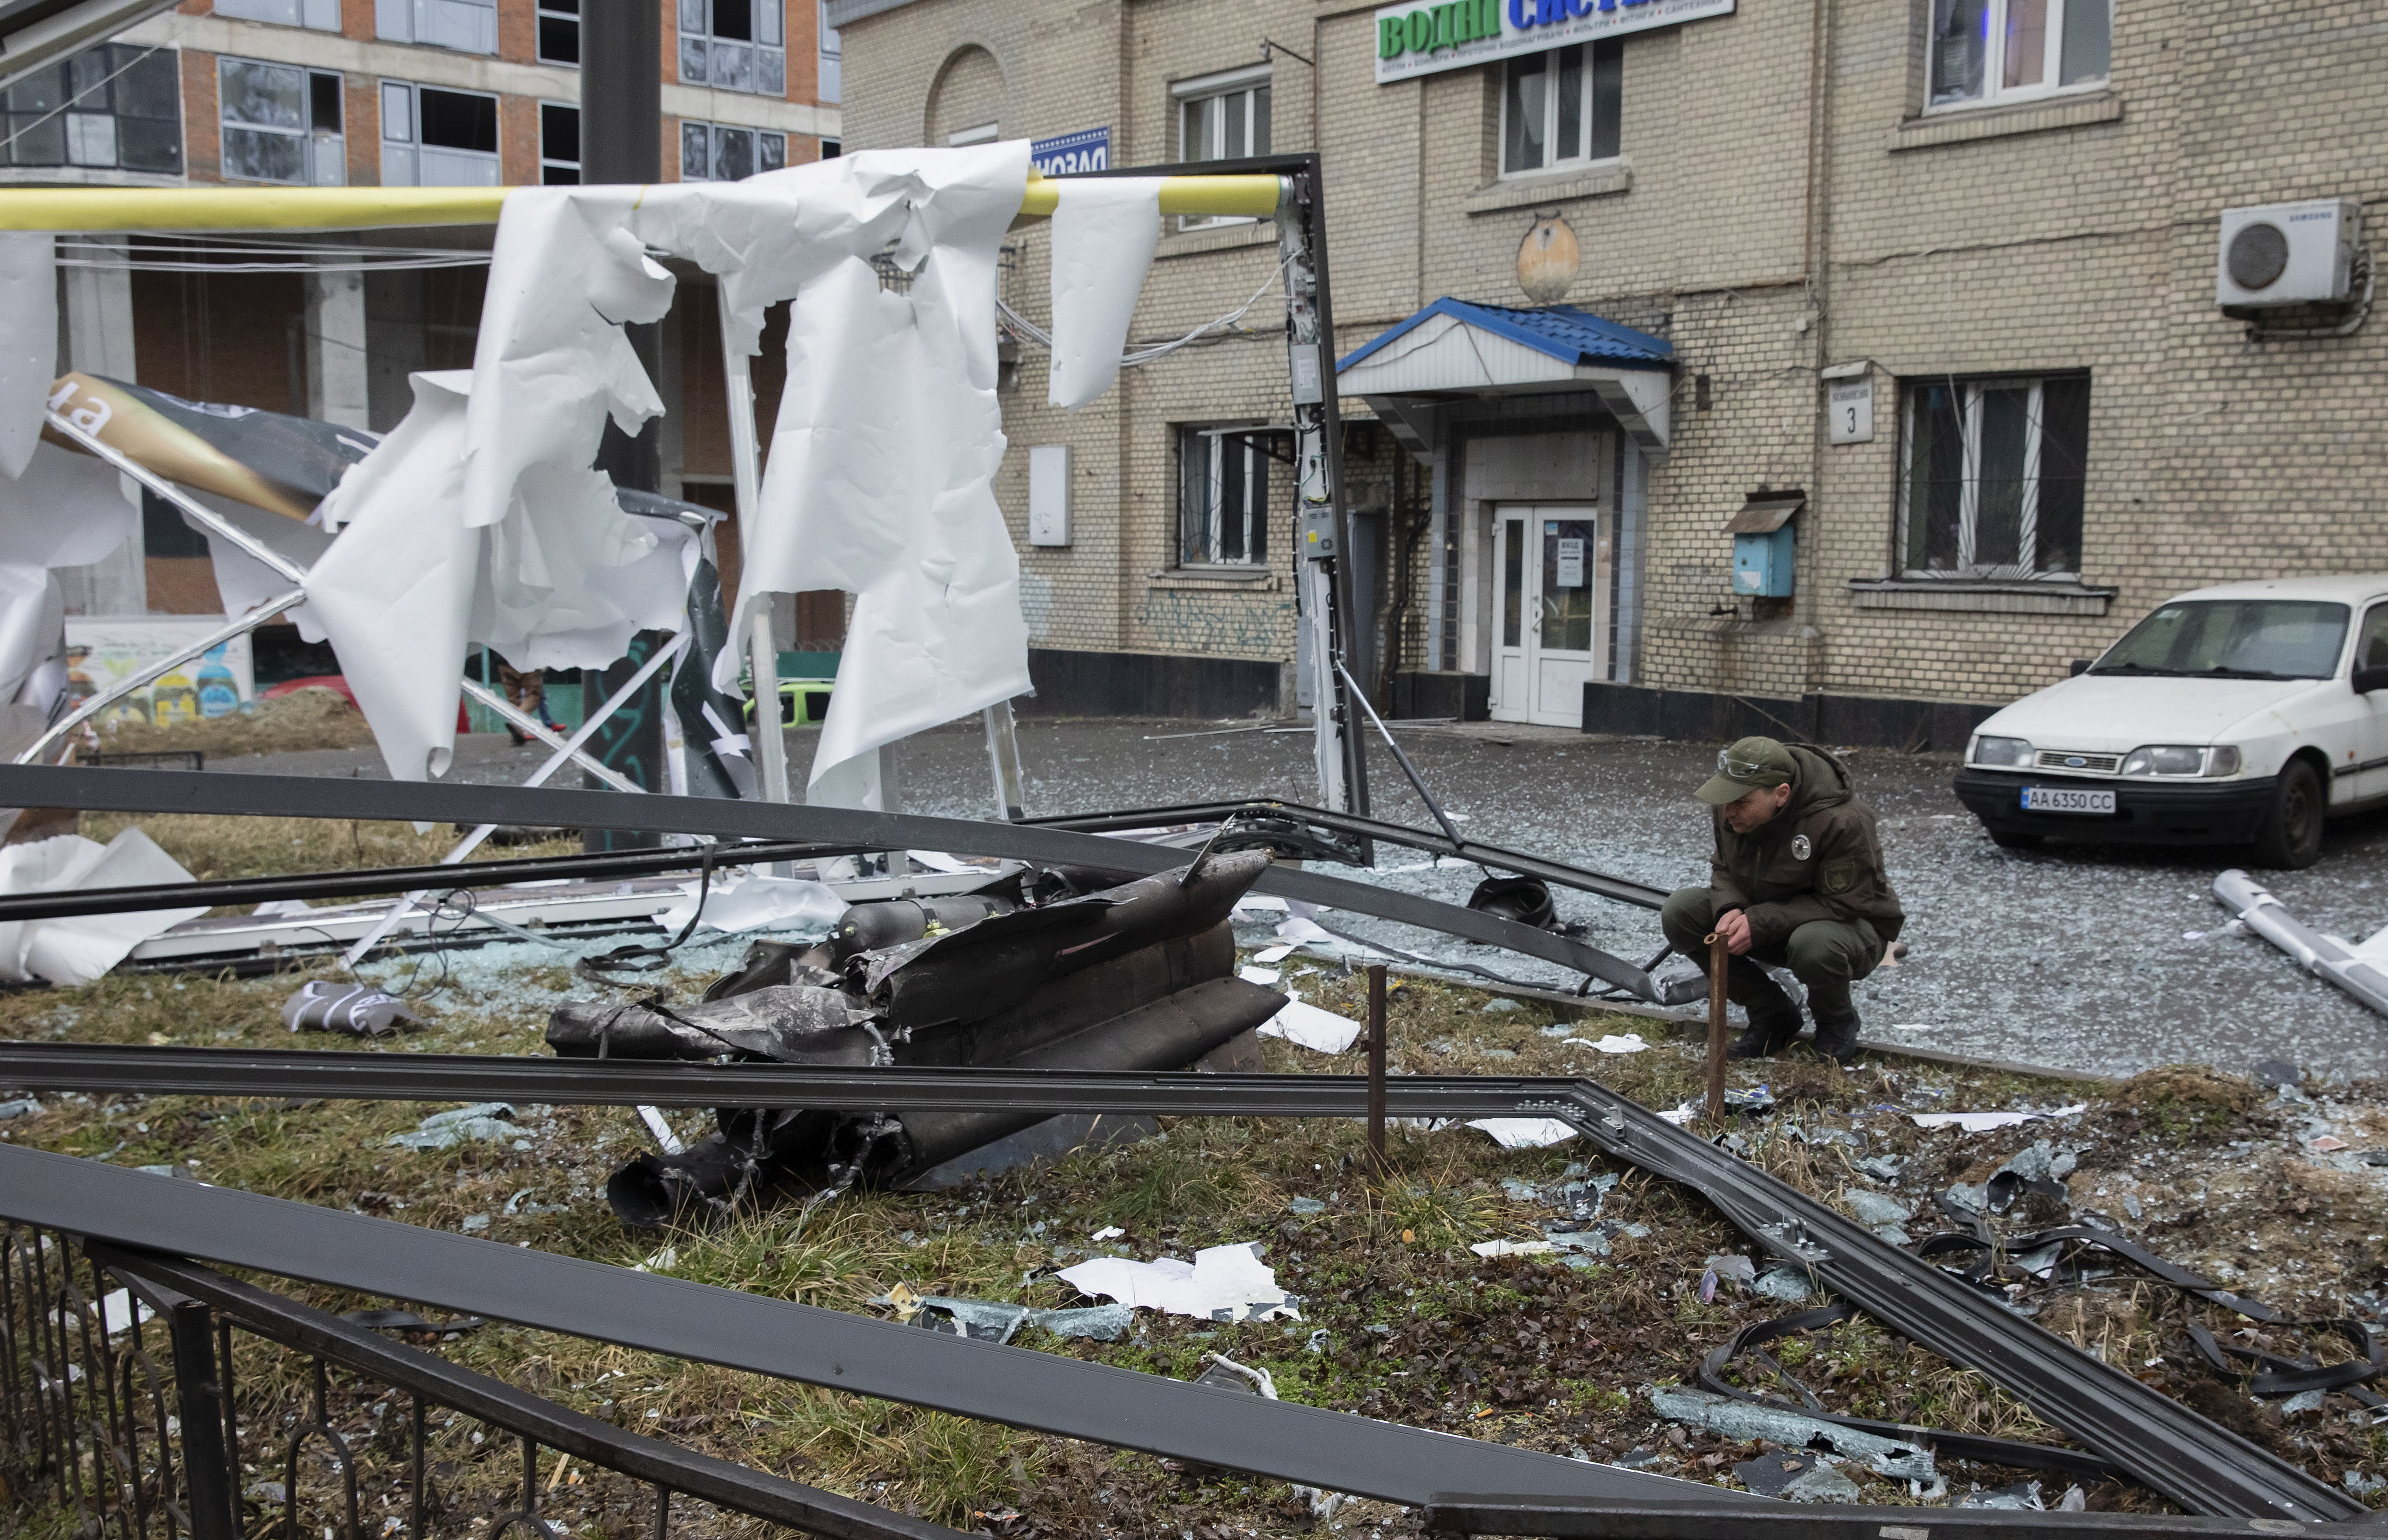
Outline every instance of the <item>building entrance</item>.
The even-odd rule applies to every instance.
[[[1584,684],[1600,673],[1604,638],[1595,633],[1595,574],[1605,566],[1598,546],[1594,508],[1582,504],[1529,503],[1500,505],[1497,516],[1495,624],[1490,712],[1493,719],[1581,727]]]

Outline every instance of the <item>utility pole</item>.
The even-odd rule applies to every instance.
[[[583,0],[581,6],[580,129],[581,177],[594,185],[649,185],[662,180],[661,0]],[[597,757],[654,793],[667,787],[664,725],[668,681],[658,675],[600,730],[588,746]],[[660,490],[660,423],[651,419],[634,439],[607,420],[595,465],[621,487],[654,493]],[[600,699],[611,694],[664,640],[657,633],[643,633],[632,643],[631,655],[603,672]],[[651,380],[660,366],[660,329],[656,324],[626,325],[626,335]],[[660,844],[660,836],[589,829],[583,844],[593,852]]]

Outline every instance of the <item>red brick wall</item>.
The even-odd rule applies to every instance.
[[[216,54],[185,49],[180,54],[185,121],[185,166],[187,177],[194,182],[222,181],[217,63]]]

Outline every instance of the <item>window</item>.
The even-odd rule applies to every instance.
[[[2103,84],[2109,70],[2110,0],[1932,0],[1928,106],[1937,108],[2027,97]]]
[[[2247,600],[2174,602],[2157,608],[2100,657],[2090,670],[2093,674],[2157,674],[2326,679],[2335,674],[2350,616],[2349,605],[2321,601]],[[2356,667],[2366,667],[2364,652],[2358,649]]]
[[[1576,45],[1510,59],[1505,67],[1502,116],[1502,175],[1518,175],[1612,159],[1619,156],[1623,42],[1616,40],[1587,45]]]
[[[679,71],[681,82],[784,98],[786,84],[782,0],[679,0]]]
[[[213,10],[217,16],[291,26],[300,26],[337,32],[341,26],[339,0],[215,0]]]
[[[839,158],[842,154],[842,141],[832,139],[819,140],[819,159],[824,159]]]
[[[382,130],[382,181],[385,185],[457,186],[494,186],[500,185],[496,96],[385,81],[381,87]]]
[[[0,163],[27,167],[78,166],[169,173],[182,172],[178,53],[103,43],[61,62],[32,71],[6,90],[7,144],[0,151]]]
[[[428,45],[487,56],[497,52],[496,0],[375,0],[376,36],[384,40]]]
[[[1901,510],[1903,566],[1908,576],[2005,579],[2077,575],[2080,568],[2090,377],[2078,375],[2043,378],[1911,380],[1905,390]]]
[[[1270,152],[1271,93],[1269,67],[1262,66],[1176,83],[1171,90],[1179,104],[1181,132],[1179,159],[1185,161],[1238,159]]]
[[[1259,564],[1265,561],[1270,447],[1282,434],[1258,426],[1180,429],[1180,478],[1181,565],[1192,566]]]
[[[578,66],[580,60],[579,0],[538,0],[536,18],[536,57],[542,62]]]
[[[819,0],[819,54],[818,99],[824,104],[839,103],[842,98],[842,43],[839,32],[829,23],[828,0]]]
[[[578,185],[580,181],[579,110],[576,106],[544,103],[540,105],[541,184],[545,185]]]
[[[337,74],[226,57],[219,58],[219,89],[222,175],[231,179],[298,185],[345,185],[345,146],[342,130],[342,77]]]
[[[987,122],[955,131],[947,136],[948,146],[957,147],[996,142],[999,136],[999,125],[995,122]]]
[[[684,121],[681,124],[681,154],[680,181],[737,181],[760,172],[782,170],[786,164],[786,135],[781,133]]]

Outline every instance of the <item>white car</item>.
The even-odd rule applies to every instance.
[[[1954,788],[2001,846],[2030,846],[2051,835],[2101,842],[2249,846],[2260,866],[2303,868],[2318,858],[2324,820],[2388,801],[2388,574],[2243,582],[2193,591],[2164,603],[2076,676],[2012,703],[1978,725]]]

